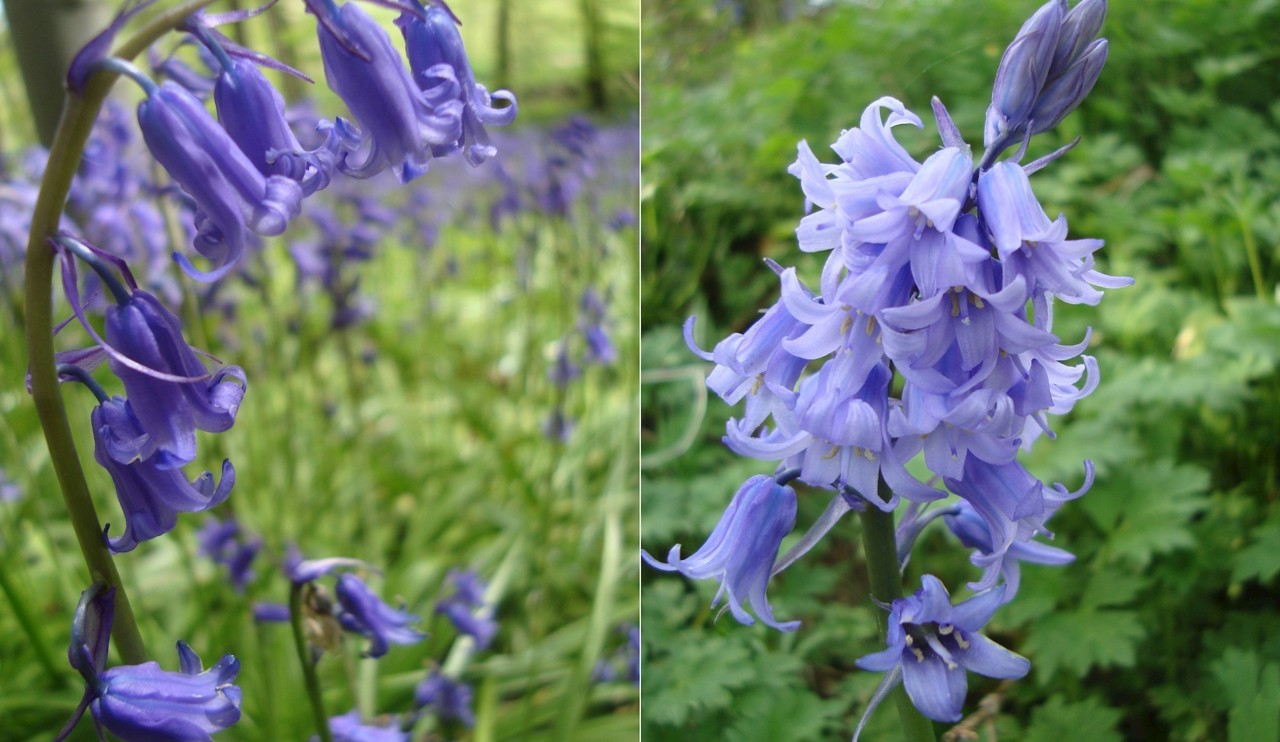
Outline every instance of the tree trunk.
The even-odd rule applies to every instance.
[[[5,0],[4,6],[10,29],[9,35],[15,47],[38,137],[46,147],[50,145],[61,114],[65,95],[65,77],[72,59],[85,43],[110,23],[114,4],[95,0]]]
[[[603,111],[607,106],[605,82],[605,67],[603,53],[602,25],[599,8],[596,0],[581,0],[580,4],[584,27],[584,45],[585,67],[584,85],[589,107],[597,111]]]

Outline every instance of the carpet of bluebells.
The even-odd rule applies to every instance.
[[[927,2],[826,4],[677,2],[645,7],[642,300],[642,546],[659,559],[681,543],[684,574],[700,578],[716,554],[758,566],[763,558],[731,547],[749,520],[722,519],[730,500],[781,530],[780,563],[797,546],[810,551],[763,587],[767,571],[725,580],[682,580],[648,568],[643,573],[643,730],[646,739],[798,741],[851,738],[889,668],[969,649],[952,639],[911,647],[921,628],[947,638],[987,622],[982,633],[1030,663],[972,672],[958,719],[949,703],[930,707],[939,739],[1280,741],[1280,489],[1277,485],[1280,407],[1280,84],[1273,58],[1280,16],[1270,2],[1110,3],[1102,33],[1109,41],[1107,64],[1089,98],[1055,129],[1032,138],[1024,166],[1082,136],[1076,147],[1031,176],[1029,185],[1050,219],[1066,214],[1071,240],[1101,239],[1095,270],[1136,280],[1095,306],[1055,305],[1053,331],[1065,344],[1089,337],[1083,353],[1096,358],[1099,386],[1066,414],[1049,417],[1055,440],[1042,439],[1018,460],[1039,480],[1081,486],[1081,461],[1090,460],[1096,476],[1088,492],[1053,516],[1044,564],[1023,562],[1016,599],[992,612],[981,558],[991,522],[966,525],[955,515],[922,523],[902,579],[908,598],[890,606],[906,648],[883,653],[885,607],[873,603],[864,557],[864,528],[850,516],[813,544],[804,533],[843,506],[827,487],[846,458],[807,460],[799,445],[781,445],[805,412],[804,380],[792,409],[760,388],[788,373],[781,361],[741,390],[724,362],[771,332],[771,306],[803,312],[811,333],[778,330],[786,348],[809,359],[824,353],[816,327],[838,302],[808,303],[835,286],[820,241],[830,213],[819,188],[849,189],[847,165],[822,171],[805,163],[850,161],[835,142],[855,126],[874,133],[862,108],[886,94],[923,118],[924,130],[898,125],[891,132],[916,162],[936,161],[955,142],[944,117],[928,115],[935,94],[976,151],[1004,49],[1040,4],[1001,0],[993,3]],[[897,740],[905,734],[892,703],[870,715],[860,739]],[[907,475],[942,487],[946,475],[926,449]],[[984,495],[945,484],[959,495],[931,507],[936,516]],[[901,310],[889,310],[876,333],[914,329]],[[782,458],[800,471],[779,473],[773,494],[758,481]],[[857,463],[842,473],[864,500],[875,479],[859,481]],[[696,314],[693,339],[716,364],[691,351],[682,326]],[[842,288],[841,299],[854,305],[878,287]],[[705,540],[720,547],[689,558]],[[922,380],[907,369],[906,388]]]
[[[213,369],[210,398],[230,409],[234,427],[211,421],[192,442],[148,436],[117,460],[130,441],[96,442],[97,432],[133,419],[121,396],[96,401],[79,383],[61,387],[95,504],[150,655],[163,669],[126,666],[106,651],[112,595],[87,591],[82,562],[24,380],[23,256],[46,151],[23,141],[27,126],[10,109],[0,161],[0,463],[0,740],[50,739],[90,699],[92,716],[118,736],[160,721],[138,699],[187,678],[217,685],[203,723],[225,740],[305,740],[316,730],[289,622],[291,584],[299,594],[331,733],[337,740],[634,740],[638,722],[637,474],[636,469],[638,124],[625,90],[611,114],[575,115],[576,100],[534,104],[539,115],[487,133],[494,150],[469,150],[380,172],[339,175],[307,197],[282,236],[245,235],[239,259],[221,249],[228,235],[192,216],[192,183],[175,184],[148,152],[135,120],[136,90],[121,81],[91,134],[63,221],[65,263],[92,247],[127,262],[132,280],[125,303],[163,306],[199,355],[186,362]],[[140,66],[203,97],[219,61],[171,43]],[[151,463],[177,486],[192,505],[151,517],[123,495],[132,472]],[[99,332],[121,322],[118,288],[81,263],[72,293]],[[288,122],[307,152],[325,147],[325,132],[306,136],[343,104],[325,93],[289,102]],[[87,329],[73,319],[57,333],[59,351],[92,344]],[[81,363],[110,396],[126,392],[112,373]],[[4,95],[22,96],[11,59],[3,59]],[[56,282],[55,320],[73,316],[61,283]],[[88,715],[67,739],[97,739]],[[610,6],[619,38],[636,21]],[[195,280],[203,270],[226,268],[216,282]],[[174,262],[175,245],[198,265]]]

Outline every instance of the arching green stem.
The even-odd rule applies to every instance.
[[[25,263],[25,330],[33,399],[67,509],[89,573],[89,581],[116,588],[115,618],[112,630],[113,643],[125,664],[145,663],[148,657],[125,591],[106,545],[75,445],[58,384],[54,358],[52,289],[56,254],[47,242],[55,234],[86,142],[105,99],[119,75],[103,71],[92,76],[81,95],[69,93],[52,145],[32,218]],[[144,27],[118,47],[113,55],[127,60],[132,59],[194,12],[213,0],[190,0],[150,19]]]

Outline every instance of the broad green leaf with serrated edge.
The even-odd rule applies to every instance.
[[[1059,668],[1081,678],[1094,667],[1133,667],[1136,657],[1136,645],[1147,634],[1134,611],[1110,610],[1086,610],[1060,613],[1045,617],[1031,626],[1029,636],[1022,649],[1033,662],[1032,670],[1041,685],[1050,683]]]
[[[808,688],[801,685],[781,692],[763,689],[742,695],[734,705],[742,711],[742,716],[728,729],[725,739],[729,742],[807,742],[831,736],[824,734],[841,712],[836,704],[822,701]]]
[[[1094,573],[1081,599],[1080,608],[1090,610],[1099,608],[1123,606],[1127,604],[1145,587],[1149,584],[1149,579],[1141,575],[1111,570],[1103,570]]]
[[[1231,579],[1232,583],[1240,583],[1255,578],[1264,584],[1280,572],[1280,522],[1273,522],[1253,530],[1251,544],[1238,552],[1235,556]]]
[[[1119,710],[1107,707],[1102,701],[1092,697],[1078,703],[1068,703],[1058,696],[1054,696],[1042,706],[1033,711],[1030,725],[1020,738],[1020,742],[1061,742],[1065,739],[1095,742],[1122,742],[1122,736],[1114,730],[1123,713]]]
[[[734,639],[720,640],[706,636],[697,636],[671,648],[671,655],[664,664],[646,666],[646,674],[651,672],[658,677],[645,677],[644,715],[649,722],[668,725],[683,725],[693,714],[730,707],[733,700],[733,691],[750,683],[756,672],[748,651]]]
[[[1255,652],[1236,647],[1230,647],[1211,665],[1214,676],[1226,693],[1229,742],[1275,742],[1280,739],[1280,665],[1273,663],[1263,666]]]
[[[1194,537],[1189,528],[1191,519],[1208,505],[1205,491],[1209,482],[1208,472],[1197,466],[1173,463],[1170,459],[1161,459],[1141,469],[1117,476],[1082,501],[1082,506],[1108,535],[1104,553],[1109,560],[1126,562],[1144,568],[1155,555],[1194,546]]]

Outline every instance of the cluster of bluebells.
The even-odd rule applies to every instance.
[[[1132,283],[1095,270],[1099,239],[1069,239],[1066,217],[1048,218],[1027,177],[1070,150],[1071,144],[1032,163],[1021,164],[1030,136],[1050,129],[1076,107],[1095,84],[1108,44],[1099,38],[1106,0],[1084,0],[1070,11],[1065,0],[1051,0],[1028,20],[1001,59],[984,132],[984,153],[977,160],[938,98],[932,104],[943,146],[920,163],[893,136],[899,125],[923,126],[920,117],[889,96],[868,105],[857,128],[844,132],[832,147],[839,161],[823,164],[803,141],[792,167],[811,209],[796,231],[801,251],[828,254],[817,284],[806,285],[794,269],[770,263],[780,280],[781,296],[746,332],[729,336],[708,352],[696,348],[691,319],[685,336],[697,354],[716,365],[706,384],[728,403],[746,402],[744,411],[728,423],[724,443],[739,455],[778,463],[775,474],[754,476],[740,489],[704,546],[686,559],[675,546],[664,563],[644,556],[659,569],[718,580],[729,611],[744,624],[759,619],[778,630],[793,631],[800,623],[777,621],[766,597],[768,578],[807,551],[846,512],[868,508],[892,511],[908,501],[897,532],[902,560],[925,524],[941,516],[982,572],[969,586],[977,595],[955,606],[940,581],[926,574],[921,590],[890,605],[888,648],[858,660],[861,668],[886,672],[883,692],[902,681],[915,706],[930,719],[955,722],[961,715],[968,671],[999,678],[1019,678],[1029,670],[1027,661],[978,634],[997,607],[1018,593],[1018,561],[1064,564],[1071,555],[1035,541],[1059,507],[1087,491],[1093,474],[1088,462],[1080,489],[1042,483],[1016,457],[1042,434],[1052,436],[1048,416],[1065,414],[1097,385],[1097,364],[1082,353],[1089,339],[1064,344],[1053,332],[1053,303],[1097,304],[1104,290]],[[796,523],[795,481],[834,493],[825,514],[778,565],[777,548]],[[932,476],[921,482],[906,467],[919,456]],[[951,494],[960,504],[929,508]]]
[[[240,268],[244,255],[260,238],[281,235],[302,214],[304,201],[343,178],[364,180],[389,171],[406,183],[426,171],[433,159],[456,156],[476,166],[497,155],[485,126],[510,124],[516,114],[515,96],[503,90],[491,94],[474,79],[453,15],[442,4],[405,0],[379,0],[398,10],[404,57],[381,26],[353,2],[306,0],[315,17],[326,82],[346,104],[352,119],[320,120],[310,148],[304,147],[285,112],[285,101],[260,68],[306,76],[219,33],[218,26],[250,18],[267,9],[216,14],[198,12],[181,22],[179,48],[194,46],[198,63],[152,54],[157,81],[132,64],[107,55],[116,35],[147,3],[132,5],[80,51],[67,73],[71,94],[83,94],[91,77],[104,71],[126,75],[143,89],[135,120],[146,150],[172,182],[160,184],[137,167],[129,118],[109,105],[86,148],[59,234],[49,242],[62,259],[63,282],[69,304],[95,345],[57,354],[60,377],[84,383],[99,400],[91,414],[96,460],[111,476],[126,523],[120,535],[102,534],[108,550],[124,553],[175,528],[178,514],[208,510],[230,497],[236,469],[224,460],[218,478],[208,472],[189,480],[183,471],[197,458],[197,431],[221,434],[232,427],[248,384],[243,369],[217,361],[187,343],[178,317],[165,306],[182,300],[176,282],[166,269],[168,253],[190,278],[208,285]],[[88,707],[98,725],[126,739],[204,740],[239,719],[236,661],[229,655],[207,672],[186,645],[179,645],[182,673],[166,673],[153,664],[106,668],[113,591],[89,591],[78,610],[70,660],[86,679],[86,698],[66,734]],[[335,297],[334,326],[354,325],[364,314],[351,278],[334,274],[334,264],[372,246],[368,225],[385,226],[392,218],[368,198],[356,201],[361,217],[353,227],[322,209],[309,215],[324,243],[314,249],[295,247],[301,276],[322,281]],[[391,644],[415,643],[425,636],[411,627],[418,618],[384,604],[356,574],[337,574],[334,604],[315,620],[368,638],[367,657],[381,657]],[[245,534],[234,520],[209,521],[200,535],[201,551],[227,568],[236,590],[245,590],[261,541]],[[34,189],[0,190],[0,259],[16,261],[21,233],[29,231]],[[291,580],[308,584],[351,560],[295,561],[288,564]],[[171,250],[164,201],[178,213],[179,230],[206,268],[197,267],[185,250]],[[126,394],[110,396],[91,374],[104,360]],[[148,266],[141,286],[128,266],[130,261]],[[88,309],[102,310],[101,332],[85,315]],[[29,183],[43,166],[36,156],[26,169]],[[79,262],[93,268],[88,281],[80,281]]]

